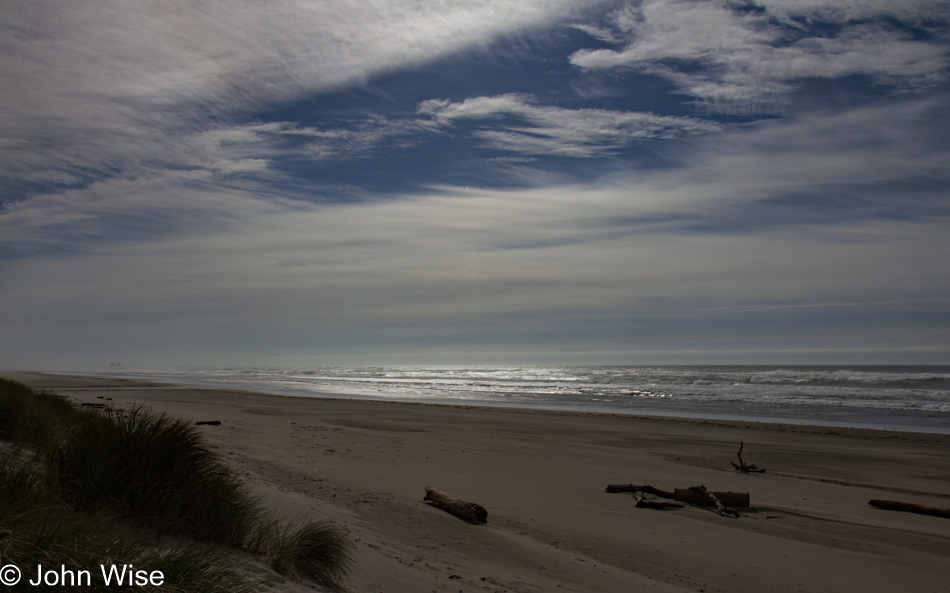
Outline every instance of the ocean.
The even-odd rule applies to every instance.
[[[496,406],[769,422],[950,433],[950,366],[461,366],[386,366],[307,368],[267,367],[215,367],[148,369],[111,369],[105,374],[202,387],[223,387],[306,397],[333,396],[397,401]]]

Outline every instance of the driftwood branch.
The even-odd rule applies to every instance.
[[[900,511],[950,518],[950,508],[934,507],[905,502],[884,500],[872,499],[868,504],[877,508]]]
[[[717,506],[715,501],[719,501],[721,504],[732,507],[750,507],[750,496],[748,492],[724,492],[720,491],[710,492],[707,490],[705,493],[697,489],[702,487],[694,487],[685,489],[675,489],[674,494],[674,500],[702,506]]]
[[[732,464],[736,470],[747,474],[750,473],[764,473],[766,470],[758,468],[755,464],[746,464],[742,458],[742,451],[745,444],[740,440],[740,447],[737,456],[739,460],[739,465],[732,461]]]
[[[605,491],[611,493],[631,492],[637,496],[637,506],[643,508],[673,508],[681,506],[673,503],[663,503],[644,499],[644,494],[650,494],[680,502],[703,506],[716,506],[721,514],[727,514],[738,517],[738,513],[733,507],[750,507],[750,496],[748,492],[710,492],[704,486],[682,489],[677,488],[672,492],[664,491],[648,485],[626,484],[608,484]]]
[[[665,498],[673,499],[675,493],[661,490],[649,485],[621,484],[608,484],[605,491],[609,493],[615,493],[630,492],[634,493],[641,492]]]
[[[730,515],[737,518],[741,516],[736,510],[725,505],[716,494],[709,491],[703,484],[689,489],[690,490],[704,496],[715,505],[720,515]]]
[[[472,523],[481,524],[487,524],[487,510],[482,506],[476,503],[456,499],[441,491],[427,486],[424,501],[431,502],[436,506],[455,516]]]
[[[673,508],[681,508],[685,505],[673,502],[664,502],[649,500],[644,497],[644,493],[642,491],[636,493],[637,499],[636,507],[641,508],[647,508],[657,510],[665,510]]]

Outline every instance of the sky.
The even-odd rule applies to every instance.
[[[0,368],[91,369],[108,366],[406,364],[950,364],[950,3],[942,0],[241,0],[0,0]]]

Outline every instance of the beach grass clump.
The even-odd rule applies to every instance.
[[[42,446],[58,437],[61,430],[72,423],[81,413],[77,410],[64,398],[50,392],[34,390],[18,382],[0,378],[0,439],[20,444]]]
[[[66,497],[79,508],[91,511],[106,509],[164,532],[183,534],[201,540],[218,542],[242,548],[262,513],[258,500],[251,496],[235,472],[206,446],[200,434],[193,426],[180,420],[142,408],[93,414],[73,428],[68,438],[59,443],[50,456],[57,480]]]
[[[238,570],[236,560],[219,550],[193,545],[157,546],[154,541],[118,522],[106,512],[85,513],[74,510],[59,495],[58,489],[43,465],[34,458],[5,449],[0,451],[0,564],[18,566],[24,574],[20,586],[27,584],[38,565],[55,571],[63,566],[72,571],[87,570],[96,575],[89,583],[64,581],[53,585],[41,584],[31,590],[75,593],[90,591],[113,591],[98,576],[103,565],[129,565],[150,571],[160,570],[164,576],[161,590],[200,593],[251,592],[255,584]]]
[[[348,566],[351,559],[351,544],[343,531],[331,523],[319,521],[296,525],[290,525],[281,530],[275,539],[269,551],[272,567],[278,572],[299,578],[306,577],[338,587],[348,573]]]
[[[229,555],[223,550],[195,544],[175,546],[169,549],[160,550],[152,549],[141,557],[137,564],[162,573],[167,583],[176,584],[183,591],[199,593],[248,593],[260,591],[260,584],[243,570],[241,560],[235,556]],[[155,589],[164,593],[168,592],[170,588],[166,585]]]
[[[0,542],[0,555],[4,563],[12,563],[25,571],[38,565],[50,567],[92,567],[104,561],[119,563],[133,563],[139,559],[147,547],[130,532],[115,522],[108,513],[82,513],[74,511],[58,494],[58,489],[43,465],[23,453],[4,450],[0,454],[0,524],[4,536]]]

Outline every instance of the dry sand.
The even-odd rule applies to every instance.
[[[871,497],[950,507],[950,436],[816,427],[336,399],[282,397],[233,391],[171,387],[111,379],[15,373],[1,373],[37,388],[50,389],[79,402],[100,402],[96,396],[111,397],[118,407],[140,404],[190,420],[222,420],[222,426],[200,428],[214,447],[240,470],[269,503],[288,514],[331,519],[347,526],[356,543],[353,573],[345,585],[353,593],[504,592],[697,592],[762,593],[772,591],[889,593],[950,591],[950,519],[874,509],[866,504]],[[735,520],[698,506],[668,511],[637,509],[632,495],[604,493],[607,483],[641,483],[667,489],[704,484],[713,490],[749,491],[752,507]],[[486,506],[488,525],[470,525],[422,501],[426,485]],[[764,475],[742,475],[731,467],[740,440],[745,441],[745,460],[768,469]]]

